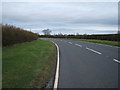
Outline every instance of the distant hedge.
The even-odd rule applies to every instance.
[[[9,25],[5,24],[7,25],[2,25],[2,45],[5,46],[11,45],[19,43],[28,42],[38,39],[38,35],[29,31],[27,31],[23,29],[16,27],[12,25]]]
[[[102,40],[115,41],[120,41],[120,33],[116,34],[103,34],[89,35],[39,35],[39,37],[43,37],[54,38],[70,38],[83,39],[91,39]]]

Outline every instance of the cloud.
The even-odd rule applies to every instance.
[[[88,0],[90,1],[86,0],[2,0],[2,2],[119,2],[119,0]]]
[[[50,28],[54,32],[59,33],[57,32],[66,33],[86,32],[86,33],[88,32],[86,28],[87,27],[91,30],[96,29],[96,31],[108,31],[110,30],[104,29],[100,29],[101,27],[112,28],[117,27],[118,13],[118,4],[114,2],[105,2],[101,3],[95,2],[78,2],[71,3],[73,2],[68,2],[52,3],[54,2],[48,3],[32,3],[25,3],[21,2],[17,3],[9,3],[5,2],[7,3],[3,3],[3,23],[7,23],[22,27],[23,28],[30,28],[33,30],[36,28]],[[96,28],[91,28],[93,27],[98,27]],[[112,30],[115,31],[116,31],[116,29]]]

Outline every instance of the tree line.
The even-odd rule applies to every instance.
[[[6,24],[7,25],[2,25],[2,45],[5,46],[11,45],[19,43],[28,42],[38,39],[38,34],[34,33],[30,31],[27,31],[23,29],[16,27],[15,26]]]
[[[39,37],[43,37],[52,38],[67,38],[65,39],[69,38],[82,39],[91,39],[102,40],[115,41],[120,41],[120,33],[116,34],[100,34],[90,35],[84,34],[86,35],[76,35],[72,34],[68,35],[64,35],[60,34],[56,35],[39,35]]]

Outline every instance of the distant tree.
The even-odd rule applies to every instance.
[[[76,33],[76,35],[79,35],[79,33]]]
[[[52,31],[48,29],[45,29],[41,31],[45,34],[43,35],[50,35],[50,34]]]
[[[82,35],[88,35],[86,33]]]
[[[62,33],[58,33],[58,35],[64,35]]]

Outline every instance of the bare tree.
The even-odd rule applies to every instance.
[[[76,35],[79,35],[79,33],[76,33]]]
[[[58,35],[64,35],[62,33],[58,33]]]
[[[45,29],[41,31],[45,34],[43,35],[50,35],[50,34],[52,31],[48,29]]]

